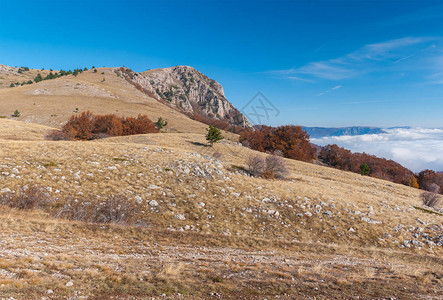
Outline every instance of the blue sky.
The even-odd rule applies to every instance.
[[[292,123],[310,126],[347,126],[354,125],[443,127],[443,1],[194,1],[20,1],[0,0],[0,64],[41,68],[65,69],[88,66],[126,66],[138,71],[154,68],[178,65],[191,65],[224,85],[226,96],[236,107],[241,108],[259,91],[280,111],[279,116],[271,115],[264,122],[273,125]]]

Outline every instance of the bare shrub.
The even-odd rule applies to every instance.
[[[253,156],[248,158],[247,163],[248,171],[252,176],[257,177],[261,177],[269,179],[278,178],[285,178],[289,173],[285,160],[281,156],[270,154],[265,158],[258,156]]]
[[[49,196],[46,190],[41,187],[35,186],[30,188],[24,187],[20,189],[15,193],[9,192],[0,195],[0,205],[10,206],[8,207],[15,208],[25,210],[37,208],[45,208],[49,201]]]
[[[441,200],[440,195],[436,194],[438,193],[430,192],[423,192],[422,194],[422,198],[423,204],[429,207],[435,208],[440,202]]]
[[[433,183],[431,184],[427,186],[426,185],[426,190],[432,193],[438,194],[440,190],[440,186],[435,183]]]
[[[56,141],[67,141],[72,140],[72,137],[68,134],[62,131],[58,130],[52,130],[46,135],[46,139]]]
[[[222,159],[223,155],[221,152],[216,152],[212,155],[213,157],[214,158],[219,160]]]
[[[289,173],[285,160],[281,157],[277,155],[268,155],[265,160],[266,164],[266,172],[268,176],[272,174],[272,177],[278,178],[282,178],[286,177]]]
[[[57,212],[56,216],[73,220],[96,223],[133,224],[137,222],[137,218],[141,210],[135,201],[130,200],[126,197],[122,195],[116,195],[114,196],[110,196],[104,200],[93,200],[91,201],[79,199],[69,199],[67,204],[62,209]]]
[[[247,163],[248,170],[251,175],[255,177],[261,177],[266,171],[266,163],[265,159],[260,156],[256,155],[257,156],[252,156],[248,158]]]

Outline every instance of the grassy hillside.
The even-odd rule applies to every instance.
[[[29,211],[3,207],[1,213],[0,294],[25,299],[47,296],[55,299],[67,297],[88,297],[92,299],[163,297],[207,298],[212,297],[253,299],[275,297],[280,299],[303,298],[351,299],[358,296],[362,299],[386,298],[409,299],[438,299],[443,297],[443,265],[441,240],[443,216],[417,209],[421,204],[418,190],[376,179],[302,162],[286,160],[291,173],[286,180],[269,180],[249,177],[243,170],[246,158],[253,155],[262,155],[228,140],[208,148],[202,133],[167,133],[111,138],[87,142],[45,142],[32,125],[26,133],[26,126],[18,121],[0,120],[0,133],[7,127],[10,134],[0,136],[0,194],[37,186],[45,190],[45,197],[50,200],[47,206]],[[57,211],[83,201],[104,201],[111,195],[123,195],[138,205],[137,222],[132,225],[98,224],[57,218]],[[15,129],[19,131],[26,140],[12,140]],[[40,101],[56,101],[50,97],[41,97]],[[110,75],[106,82],[119,79]],[[97,74],[84,74],[89,79]]]
[[[12,67],[0,65],[0,89],[6,88],[10,88],[11,83],[15,83],[19,82],[20,84],[23,82],[27,82],[32,79],[32,82],[39,72],[43,76],[41,77],[46,77],[50,72],[50,70],[43,70],[29,69],[28,71],[24,71],[23,68],[17,67]],[[19,69],[21,70],[19,74]]]
[[[18,87],[0,89],[0,117],[12,118],[13,111],[19,110],[21,114],[18,120],[30,123],[34,123],[54,127],[59,129],[78,108],[78,112],[89,110],[96,114],[107,114],[112,113],[118,115],[136,116],[140,114],[147,114],[151,120],[156,121],[159,116],[168,120],[168,125],[165,130],[171,132],[181,132],[204,133],[207,125],[191,120],[186,116],[149,97],[115,74],[111,68],[98,68],[96,73],[92,70],[83,72],[76,77],[70,75],[55,79]],[[0,82],[10,82],[4,79]]]

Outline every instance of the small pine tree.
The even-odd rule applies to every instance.
[[[365,163],[363,163],[360,165],[361,175],[368,175],[370,174],[370,170],[369,166]]]
[[[163,120],[163,118],[161,117],[159,117],[157,122],[154,123],[159,130],[166,126],[167,126],[168,123],[167,120]]]
[[[15,110],[13,114],[13,117],[17,117],[16,118],[20,117],[20,112],[17,110]]]
[[[206,140],[209,141],[211,148],[213,145],[213,144],[223,139],[224,138],[221,133],[220,129],[217,128],[211,125],[209,125],[209,129],[207,129],[208,132],[206,136]]]
[[[15,85],[16,84],[12,83],[10,85],[11,89],[13,87],[15,87]]]
[[[92,72],[97,73],[97,69],[94,68],[94,71]]]
[[[35,76],[34,80],[36,83],[42,81],[43,79],[41,74],[39,72],[36,77]]]

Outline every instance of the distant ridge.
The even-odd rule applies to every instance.
[[[366,127],[354,126],[352,127],[333,128],[323,127],[303,127],[303,130],[307,131],[311,138],[318,138],[334,136],[339,136],[348,135],[355,136],[353,135],[376,134],[382,133],[386,132],[381,128],[375,127]]]

